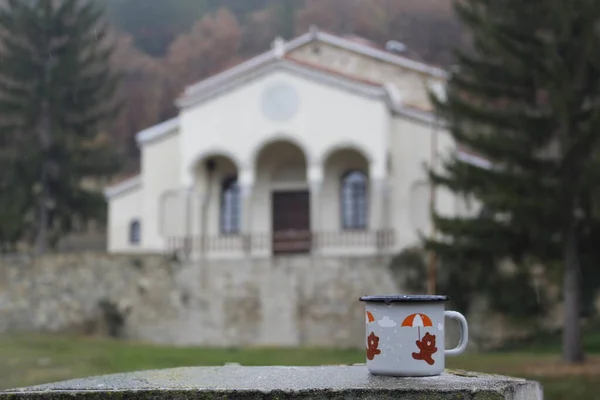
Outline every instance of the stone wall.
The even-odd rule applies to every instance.
[[[67,332],[108,335],[165,344],[221,346],[322,346],[361,347],[364,342],[364,305],[357,300],[362,294],[401,293],[387,267],[389,260],[385,257],[322,258],[309,256],[185,263],[171,261],[161,256],[130,256],[95,253],[75,253],[32,258],[24,257],[0,260],[0,332]],[[468,315],[471,335],[471,347],[495,345],[509,337],[524,334],[523,329],[514,329],[502,319],[492,318],[483,308],[474,315]],[[446,332],[447,345],[453,347],[458,339],[453,321],[448,321]]]
[[[271,260],[226,261],[184,264],[170,261],[160,256],[125,256],[89,253],[54,255],[36,259],[26,257],[0,261],[0,332],[13,331],[102,333],[162,343],[224,346],[243,345],[298,345],[361,346],[364,340],[363,305],[357,300],[362,294],[398,292],[387,270],[387,259],[375,257],[345,259],[339,258],[288,257]]]
[[[42,258],[22,257],[12,257],[8,259],[0,259],[0,332],[12,331],[108,333],[105,315],[117,312],[129,315],[125,327],[135,320],[147,325],[177,314],[177,307],[172,304],[171,298],[177,298],[178,292],[174,283],[172,266],[159,256],[141,258],[85,253],[46,256]],[[125,328],[115,334],[126,334]]]

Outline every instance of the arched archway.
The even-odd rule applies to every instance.
[[[310,251],[310,197],[307,179],[307,156],[304,150],[296,143],[283,139],[278,139],[265,144],[256,154],[254,167],[255,171],[255,187],[253,201],[253,227],[260,232],[270,232],[272,236],[272,249],[274,253],[304,252]]]
[[[302,154],[304,161],[310,163],[313,158],[306,144],[301,140],[291,135],[280,133],[278,134],[272,135],[258,143],[251,152],[249,159],[251,165],[255,165],[260,161],[258,160],[275,147],[286,147],[289,149],[295,149],[296,154]]]
[[[333,146],[331,146],[325,151],[321,154],[320,159],[322,164],[326,163],[333,157],[339,157],[339,153],[344,153],[348,154],[352,153],[368,165],[372,159],[369,153],[362,149],[361,146],[353,142],[347,141],[349,142],[343,142]]]
[[[286,140],[277,140],[268,143],[257,152],[255,160],[255,168],[257,177],[260,176],[268,180],[269,186],[272,188],[280,186],[285,187],[297,186],[300,187],[306,186],[307,178],[306,174],[307,168],[307,158],[303,149],[296,144]]]
[[[191,207],[193,211],[190,222],[193,226],[193,231],[202,236],[211,236],[234,235],[241,233],[242,225],[242,210],[240,188],[238,183],[239,169],[235,161],[227,155],[210,153],[197,160],[194,166],[194,203]]]
[[[199,152],[197,152],[190,165],[192,173],[196,174],[199,168],[203,168],[203,166],[207,161],[212,159],[217,161],[224,160],[234,166],[236,170],[240,170],[242,163],[240,159],[236,154],[226,149],[221,148],[210,147]]]
[[[362,169],[350,169],[343,174],[340,181],[340,208],[341,228],[344,230],[362,230],[367,229],[368,223],[368,197],[368,174]]]
[[[369,196],[370,191],[369,176],[369,162],[367,156],[357,149],[352,147],[342,147],[329,152],[323,166],[324,170],[323,192],[321,208],[329,211],[322,216],[322,223],[325,230],[333,231],[344,230],[365,230],[369,228],[370,205]]]

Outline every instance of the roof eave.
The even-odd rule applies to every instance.
[[[105,188],[103,192],[106,199],[109,200],[115,197],[126,193],[139,188],[142,182],[141,179],[141,174],[136,176],[128,179],[115,185]]]
[[[143,130],[139,132],[135,135],[135,139],[138,146],[149,143],[155,140],[162,138],[171,133],[175,133],[179,127],[179,117],[175,117]]]
[[[185,102],[185,99],[194,95],[205,91],[237,77],[271,62],[276,59],[274,51],[270,50],[239,64],[206,79],[186,87],[181,97],[174,102],[178,107],[180,102]]]
[[[436,125],[441,128],[445,126],[443,122],[440,118],[437,118],[435,114],[430,112],[418,110],[405,106],[401,104],[391,104],[390,107],[393,113],[395,114],[413,121],[428,125]]]

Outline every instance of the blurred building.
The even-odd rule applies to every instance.
[[[357,38],[341,37],[313,29],[288,43],[276,38],[270,51],[189,87],[176,101],[180,111],[178,117],[137,133],[141,154],[140,174],[104,190],[109,203],[108,248],[110,252],[144,253],[183,252],[191,257],[232,258],[306,253],[329,255],[365,255],[394,252],[419,243],[419,233],[431,233],[430,209],[432,205],[444,213],[460,212],[465,205],[450,193],[432,190],[427,181],[425,165],[439,165],[442,157],[457,150],[465,160],[483,165],[487,162],[461,150],[452,140],[432,110],[427,91],[443,96],[446,71],[413,59],[389,52]]]

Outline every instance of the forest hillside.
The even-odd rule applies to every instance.
[[[112,60],[114,68],[124,73],[125,79],[119,94],[124,103],[124,107],[111,134],[130,160],[128,170],[135,169],[138,155],[134,140],[134,133],[176,115],[173,100],[185,86],[220,71],[268,49],[272,40],[278,35],[288,39],[306,32],[312,24],[336,34],[352,34],[364,37],[382,45],[389,40],[399,40],[409,47],[413,57],[446,67],[453,63],[453,48],[465,46],[467,40],[453,12],[450,1],[439,0],[153,0],[97,0],[105,7],[118,49]]]

